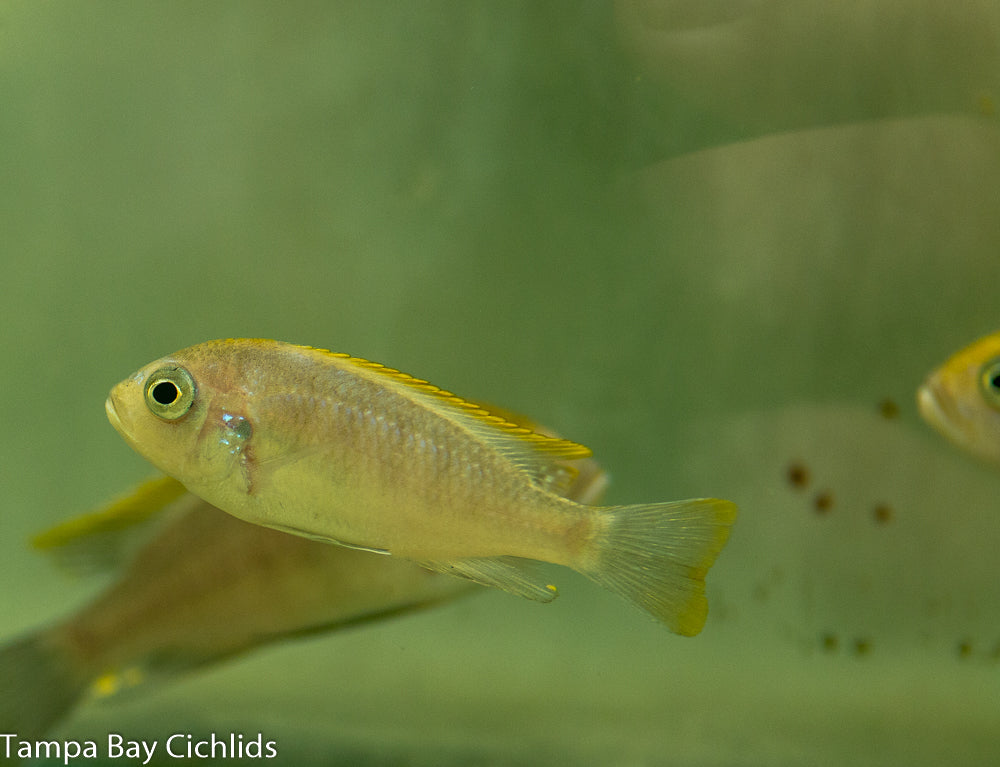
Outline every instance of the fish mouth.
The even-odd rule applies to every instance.
[[[930,424],[940,429],[946,421],[946,416],[939,397],[937,396],[933,382],[928,381],[919,387],[917,394],[917,402],[920,415]]]
[[[120,430],[121,422],[117,412],[113,397],[113,395],[109,395],[105,403],[105,408],[107,416],[112,425],[118,430]]]
[[[940,433],[950,440],[960,445],[965,441],[962,432],[963,417],[953,398],[949,396],[942,386],[939,379],[932,377],[925,382],[918,390],[917,395],[918,410],[922,418]]]
[[[117,409],[113,390],[106,400],[105,405],[105,410],[109,421],[113,427],[119,434],[128,439],[128,435],[120,415]]]

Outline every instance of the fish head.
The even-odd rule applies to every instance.
[[[920,414],[926,421],[954,444],[980,459],[1000,466],[1000,332],[981,339],[957,353],[929,375],[916,394]]]
[[[245,411],[247,397],[228,370],[197,346],[152,362],[113,387],[106,401],[106,413],[112,425],[131,447],[162,471],[178,480],[195,493],[210,501],[228,492],[245,492],[248,480],[247,467],[253,430],[252,421]]]

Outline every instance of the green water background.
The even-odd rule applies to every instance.
[[[997,475],[958,456],[918,421],[913,390],[948,353],[997,327],[1000,17],[992,3],[945,4],[479,2],[79,4],[23,1],[0,5],[0,239],[3,262],[0,545],[0,632],[9,636],[67,614],[97,587],[68,578],[25,547],[31,533],[101,503],[150,472],[108,426],[101,406],[111,385],[154,357],[212,337],[261,336],[332,348],[384,362],[463,394],[524,412],[589,445],[614,478],[608,500],[616,504],[712,494],[739,502],[742,516],[710,580],[711,619],[699,639],[681,640],[570,572],[555,571],[563,596],[545,608],[496,593],[375,628],[297,643],[117,703],[81,709],[56,735],[74,739],[238,731],[277,739],[285,763],[530,764],[980,764],[1000,752]],[[790,463],[807,465],[811,483],[797,491],[786,480]],[[820,494],[834,499],[829,514],[815,512]]]

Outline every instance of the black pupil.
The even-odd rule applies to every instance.
[[[151,390],[152,397],[159,405],[167,406],[176,402],[180,395],[180,390],[175,384],[169,381],[160,381],[153,386]]]
[[[995,389],[1000,390],[1000,372],[993,375],[990,379],[991,386]]]

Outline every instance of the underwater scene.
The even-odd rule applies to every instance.
[[[988,764],[1000,757],[1000,346],[1000,6],[993,2],[712,0],[122,3],[11,0],[0,5],[0,240],[4,245],[0,458],[0,762],[46,765],[546,765],[688,767]]]

